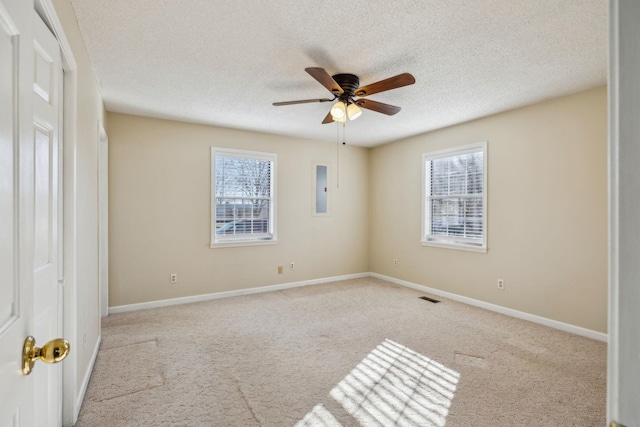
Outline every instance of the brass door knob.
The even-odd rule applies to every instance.
[[[44,362],[51,364],[59,362],[66,358],[70,350],[70,345],[67,340],[60,338],[49,341],[41,348],[35,346],[36,342],[34,337],[28,336],[25,340],[23,348],[22,361],[22,371],[24,375],[30,375],[36,360],[40,359]]]

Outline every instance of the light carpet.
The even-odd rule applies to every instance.
[[[326,426],[581,426],[605,426],[607,344],[442,298],[435,304],[418,298],[425,294],[373,278],[364,278],[231,298],[111,315],[103,321],[102,344],[76,426]]]

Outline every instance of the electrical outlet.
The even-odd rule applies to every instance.
[[[178,277],[176,273],[172,273],[171,275],[170,273],[170,283],[172,284],[176,284],[178,281]]]
[[[294,262],[290,262],[289,264],[289,268],[290,270],[294,270],[295,268],[295,264]]]
[[[283,274],[283,266],[278,266],[277,268],[278,274]]]
[[[497,281],[497,285],[498,289],[503,290],[505,289],[504,279],[498,279]]]
[[[393,262],[394,267],[398,267],[398,259],[394,259]]]

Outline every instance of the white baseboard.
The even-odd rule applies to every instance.
[[[539,316],[474,299],[443,291],[425,286],[383,275],[376,273],[370,273],[370,276],[403,286],[446,298],[481,308],[513,317],[529,321],[567,332],[604,342],[608,342],[608,335],[604,333],[557,321]]]
[[[79,391],[76,404],[77,412],[74,417],[76,421],[82,406],[87,389],[94,367],[98,354],[101,343],[101,335],[99,335],[89,364],[83,378],[81,389]]]
[[[502,314],[536,323],[603,342],[608,342],[608,335],[603,333],[512,309],[459,295],[376,273],[359,273],[354,274],[322,278],[261,287],[191,296],[110,307],[109,314],[121,313],[145,309],[162,307],[245,295],[261,293],[344,280],[368,277],[375,277],[393,283],[453,300]],[[97,347],[94,355],[94,361],[97,354]]]
[[[163,307],[181,304],[224,298],[268,292],[324,283],[360,278],[369,277],[369,273],[354,274],[314,279],[303,281],[253,288],[191,296],[126,305],[110,307],[109,314],[121,313],[145,309]]]

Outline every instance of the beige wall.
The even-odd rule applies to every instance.
[[[366,213],[368,204],[368,149],[340,146],[340,188],[335,187],[336,144],[324,143],[258,133],[109,113],[110,233],[110,307],[171,298],[242,289],[364,272],[368,271],[368,221]],[[210,146],[277,153],[277,225],[278,241],[276,245],[210,249]],[[312,216],[312,174],[314,161],[330,164],[332,206],[330,217]],[[178,273],[178,284],[169,284],[170,273]],[[283,275],[276,274],[278,265],[285,266]],[[295,261],[295,271],[287,268],[289,261]]]
[[[606,333],[607,293],[607,117],[605,86],[373,148],[340,147],[340,189],[333,188],[332,215],[324,218],[311,216],[313,162],[329,162],[335,181],[336,145],[263,134],[109,113],[110,160],[110,306],[115,306],[371,271],[524,312]],[[422,246],[420,242],[422,190],[422,152],[484,141],[488,141],[488,250],[486,254]],[[209,249],[210,145],[278,153],[278,244],[274,246]],[[178,273],[179,284],[169,285],[170,273]],[[505,279],[506,290],[499,291],[496,285],[497,278]],[[297,263],[294,271],[287,270],[289,260]],[[285,265],[284,275],[278,275],[276,266]],[[393,258],[399,259],[399,267],[393,268]]]
[[[607,332],[607,94],[605,86],[598,88],[421,135],[372,149],[370,157],[369,261],[370,271],[601,332]],[[488,250],[486,254],[424,246],[420,244],[422,200],[421,154],[428,151],[474,143],[488,140]],[[505,291],[497,290],[497,278],[505,279]],[[399,267],[393,268],[393,258],[399,259]]]

